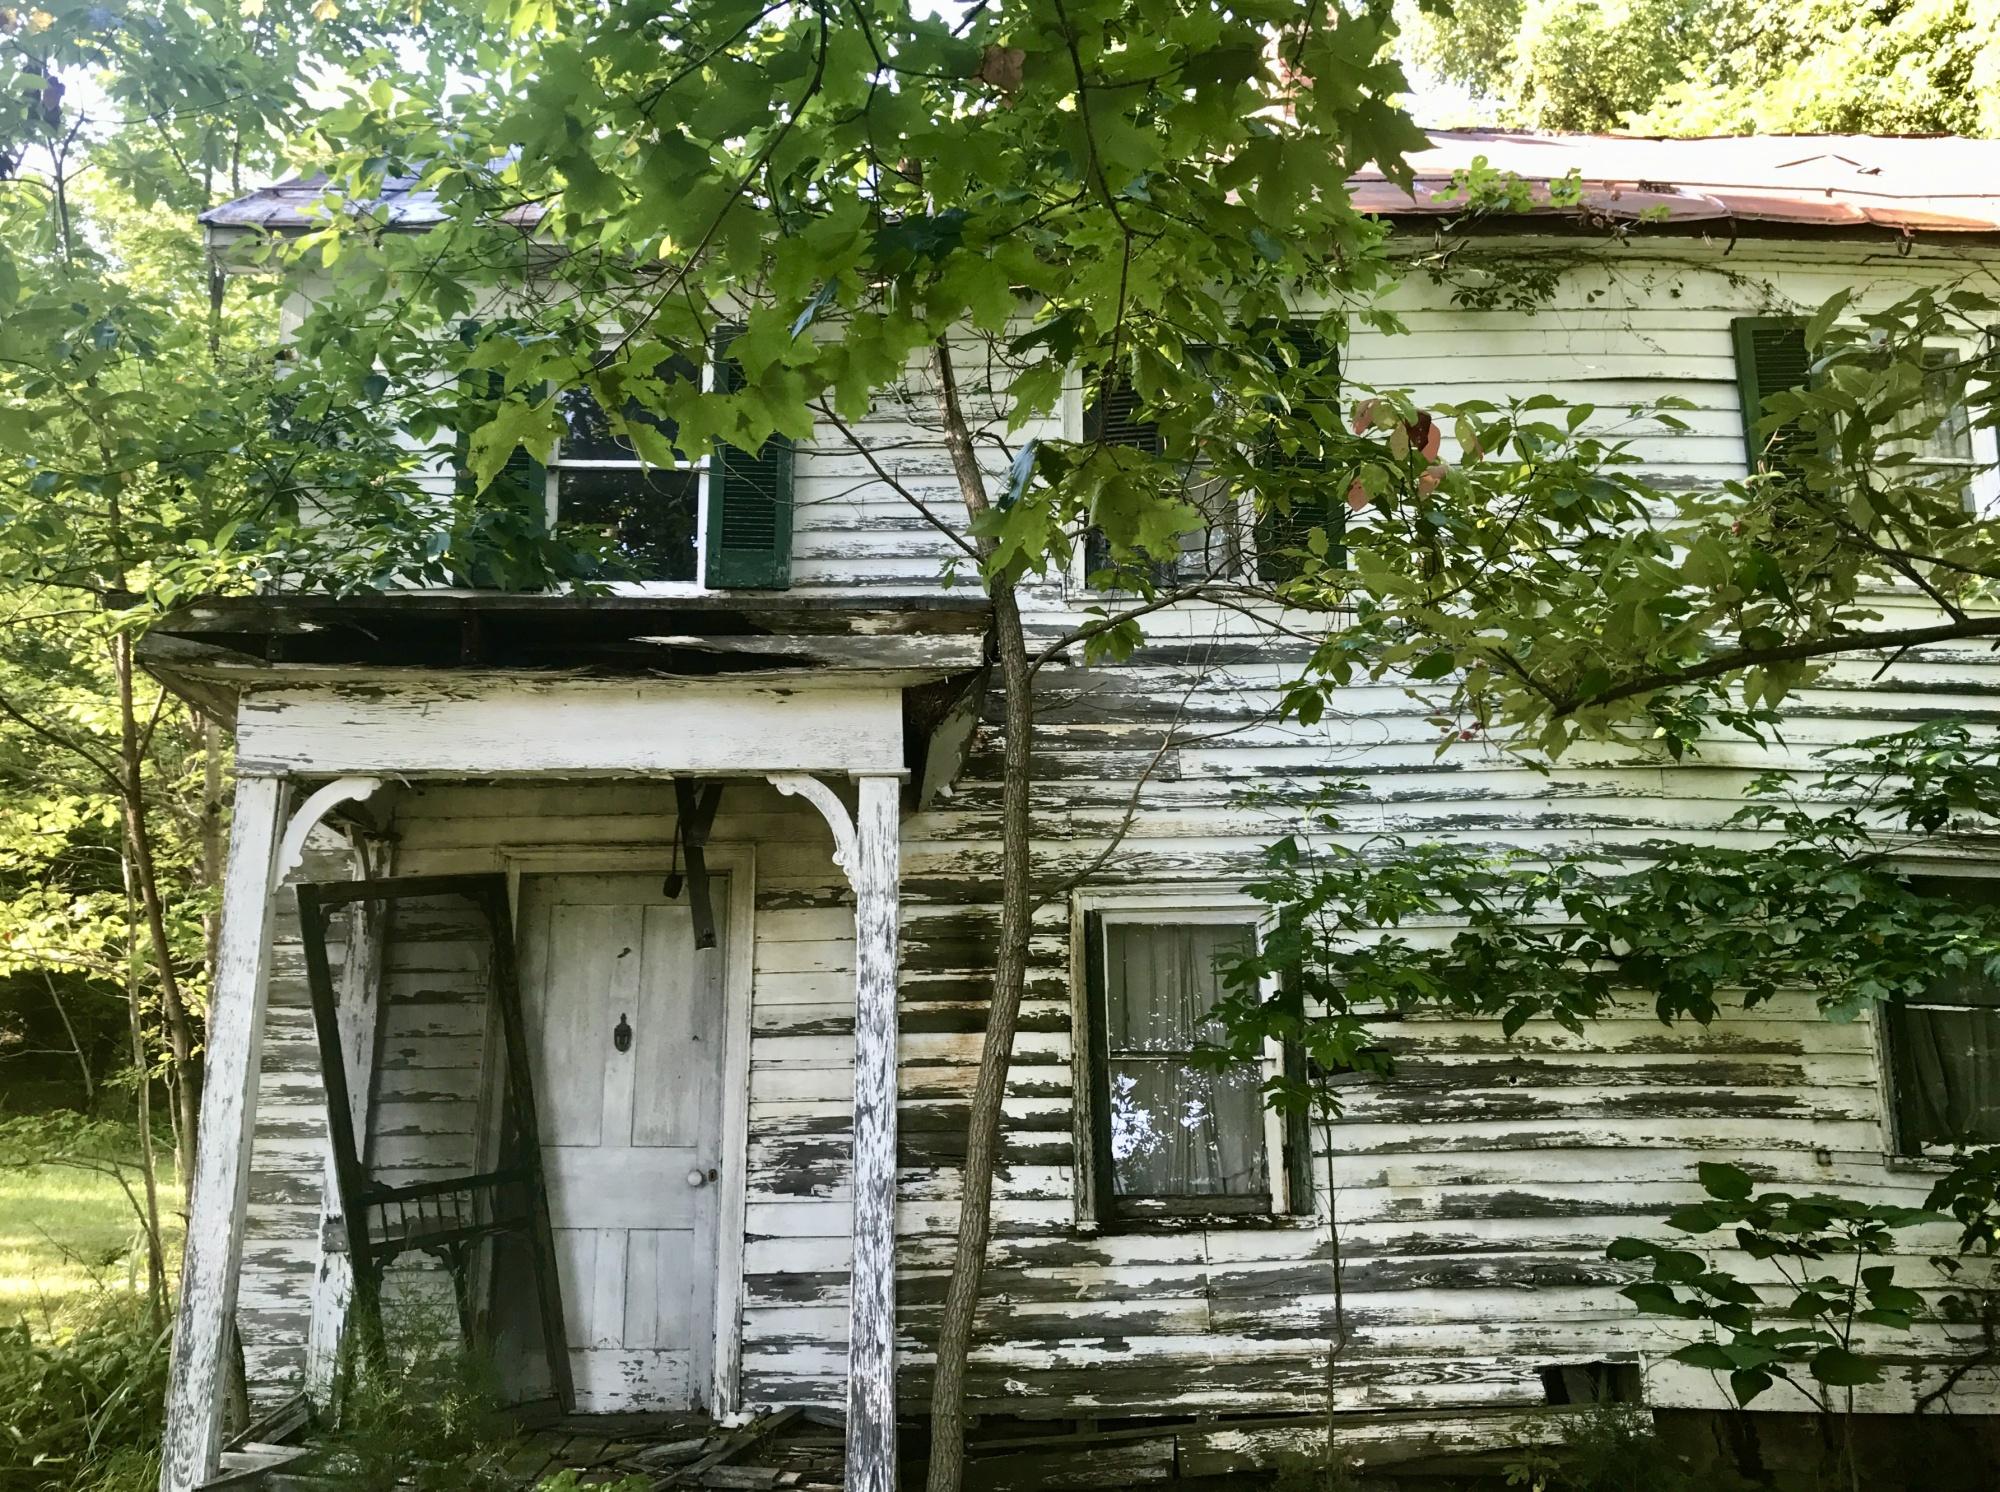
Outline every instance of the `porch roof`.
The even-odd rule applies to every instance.
[[[981,667],[991,606],[983,596],[929,594],[894,597],[808,596],[785,592],[675,596],[406,591],[357,596],[271,595],[205,599],[171,614],[152,630],[141,650],[145,663],[172,686],[206,684],[202,693],[260,682],[418,670],[614,677],[708,678],[858,675],[915,684]]]

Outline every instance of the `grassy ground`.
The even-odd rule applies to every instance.
[[[134,1210],[114,1177],[58,1164],[18,1168],[0,1168],[0,1322],[28,1319],[39,1327],[87,1303],[99,1288],[144,1289],[144,1261]],[[162,1179],[161,1207],[170,1217],[179,1202],[170,1174]],[[140,1184],[135,1167],[127,1178],[137,1194]]]

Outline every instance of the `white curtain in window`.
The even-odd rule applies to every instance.
[[[1211,1011],[1226,991],[1216,961],[1241,949],[1253,934],[1243,925],[1113,923],[1106,928],[1106,1009],[1113,1183],[1117,1194],[1130,1197],[1257,1196],[1267,1191],[1260,1064],[1239,1063],[1217,1072],[1190,1059],[1196,1046],[1222,1037]]]

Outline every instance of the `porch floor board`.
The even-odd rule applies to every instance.
[[[835,1416],[793,1409],[761,1416],[740,1427],[724,1429],[705,1416],[691,1414],[524,1416],[520,1440],[498,1469],[504,1484],[528,1492],[567,1470],[580,1486],[613,1486],[635,1479],[649,1492],[667,1492],[671,1489],[722,1489],[726,1492],[841,1492],[844,1467],[844,1435]],[[225,1475],[206,1485],[211,1492],[343,1492],[352,1481],[321,1464],[309,1436],[302,1445],[284,1448],[285,1458],[266,1465],[245,1447],[225,1454]]]

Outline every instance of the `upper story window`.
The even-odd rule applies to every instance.
[[[1227,991],[1219,965],[1257,937],[1253,920],[1239,913],[1178,909],[1088,913],[1085,954],[1089,1026],[1091,1128],[1096,1157],[1096,1210],[1101,1221],[1270,1215],[1273,1210],[1273,1168],[1283,1171],[1285,1131],[1263,1100],[1264,1062],[1247,1060],[1218,1070],[1196,1057],[1197,1049],[1223,1037],[1212,1010]]]
[[[1884,1022],[1889,1061],[1889,1083],[1896,1149],[1907,1156],[1948,1151],[1957,1147],[2000,1143],[2000,983],[1977,967],[1942,972],[1919,998],[1884,1007]],[[1965,876],[1927,877],[1914,882],[1918,890],[1944,901],[1990,904],[2000,900],[2000,880]]]
[[[1786,426],[1761,435],[1757,429],[1771,395],[1804,387],[1812,381],[1812,362],[1802,317],[1741,317],[1731,322],[1746,443],[1746,461],[1751,472],[1795,472],[1795,432]],[[1965,356],[1962,348],[1948,344],[1927,345],[1924,355],[1926,375],[1922,405],[1907,418],[1936,417],[1936,428],[1925,438],[1892,443],[1884,449],[1908,455],[1913,465],[1956,480],[1969,505],[1989,516],[1999,504],[1992,433],[1976,430],[1969,408],[1951,397],[1952,374]]]
[[[1262,469],[1307,475],[1306,499],[1283,511],[1267,504],[1260,513],[1254,496],[1231,488],[1225,481],[1191,470],[1183,496],[1204,515],[1205,524],[1180,536],[1180,552],[1173,560],[1150,562],[1155,585],[1192,584],[1205,580],[1254,580],[1273,585],[1297,578],[1312,530],[1324,531],[1332,561],[1339,564],[1347,515],[1346,474],[1330,470],[1322,459],[1286,453],[1275,442],[1255,458]],[[1081,429],[1083,439],[1159,453],[1161,440],[1157,424],[1146,418],[1136,391],[1123,380],[1088,391]],[[1086,534],[1085,578],[1110,575],[1115,585],[1118,570],[1105,537],[1094,527]],[[1304,357],[1329,356],[1302,325],[1295,324],[1280,333]]]
[[[564,431],[545,462],[518,448],[509,459],[501,479],[532,498],[537,494],[551,532],[593,531],[616,566],[610,580],[687,589],[782,589],[790,584],[794,456],[790,439],[775,435],[753,454],[719,441],[712,450],[681,451],[682,461],[670,468],[646,463],[623,428],[648,424],[675,445],[678,433],[672,421],[646,411],[636,399],[627,402],[616,425],[592,390],[580,386],[563,390],[555,398]],[[677,380],[729,391],[741,386],[741,368],[726,354],[738,328],[723,328],[713,338],[707,368],[679,356],[656,366],[649,375],[665,385]],[[460,481],[468,480],[460,457]]]
[[[1938,423],[1927,437],[1894,443],[1890,449],[1910,455],[1912,464],[1953,482],[1970,496],[1977,462],[1970,410],[1962,403],[1952,401],[1951,385],[1954,372],[1961,363],[1961,352],[1954,346],[1927,345],[1924,350],[1924,381],[1922,403],[1915,416],[1927,422],[1934,418]]]
[[[565,430],[555,450],[547,483],[550,523],[557,528],[594,530],[633,578],[644,581],[694,583],[699,573],[702,495],[711,455],[706,452],[672,470],[644,465],[629,438],[616,432],[608,415],[590,389],[576,386],[557,395]],[[674,422],[646,412],[635,400],[621,412],[626,423],[640,422],[658,429],[670,444],[676,437]],[[702,371],[686,359],[677,358],[654,369],[653,376],[664,383],[679,379],[698,384]]]

